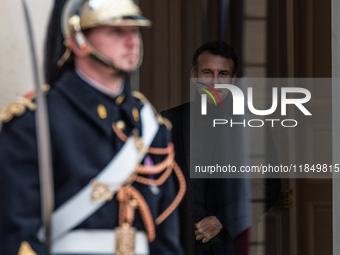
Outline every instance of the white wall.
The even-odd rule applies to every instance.
[[[339,17],[340,9],[340,4],[338,0],[332,0],[332,75],[333,79],[332,94],[332,106],[333,114],[332,118],[333,124],[332,130],[333,142],[333,164],[340,162],[340,117],[339,113],[340,109],[340,104],[339,100],[340,94],[340,83],[339,85],[340,77],[340,15]],[[340,236],[340,179],[334,177],[333,182],[333,254],[340,254],[340,242],[339,244]]]
[[[17,97],[21,96],[34,88],[30,53],[23,8],[21,0],[1,0],[0,17],[0,67],[0,108],[12,101]],[[53,2],[52,0],[26,0],[29,10],[34,36],[40,69],[42,70],[42,66],[43,46],[49,17]]]

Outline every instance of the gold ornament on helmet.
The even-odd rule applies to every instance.
[[[102,54],[93,47],[87,40],[82,31],[88,29],[102,25],[113,26],[132,26],[147,27],[151,26],[151,21],[143,17],[141,10],[132,0],[67,0],[64,6],[61,17],[61,24],[62,30],[65,40],[66,51],[63,57],[59,60],[58,65],[61,66],[67,61],[71,54],[67,41],[69,37],[73,37],[79,46],[81,48],[104,64],[113,68],[120,70],[113,62],[113,61]],[[143,54],[142,45],[142,40],[141,42],[140,62],[138,66],[139,67],[142,61]]]

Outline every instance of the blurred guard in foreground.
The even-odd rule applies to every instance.
[[[184,194],[185,182],[180,170],[173,159],[174,153],[169,134],[171,124],[154,111],[143,95],[131,92],[125,81],[129,74],[137,69],[142,61],[142,43],[138,27],[150,26],[150,21],[141,16],[141,10],[130,0],[68,0],[56,2],[51,19],[47,40],[45,62],[45,78],[49,85],[45,87],[49,116],[55,196],[55,210],[52,215],[51,250],[52,254],[182,254],[179,238],[179,230],[177,212],[172,213]],[[34,118],[36,107],[34,93],[30,93],[20,100],[5,107],[0,115],[3,124],[0,136],[0,253],[6,255],[48,254],[44,241],[46,235],[42,226],[36,134]],[[171,176],[173,169],[179,178],[181,188],[176,196]]]

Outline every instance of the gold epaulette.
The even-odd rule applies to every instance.
[[[11,103],[3,108],[0,114],[0,120],[4,123],[8,122],[14,118],[15,117],[22,116],[26,111],[28,108],[31,112],[32,111],[36,110],[35,96],[35,92],[31,92],[27,94],[24,97],[18,98],[16,102]],[[47,92],[48,92],[50,88],[49,85],[45,85],[42,87],[42,91],[46,93]]]
[[[166,118],[160,115],[151,103],[150,104],[155,114],[158,122],[161,125],[165,125],[169,131],[172,130],[172,123]],[[136,91],[131,92],[132,96],[138,99],[144,104],[148,102],[149,102],[147,98],[141,93]]]
[[[16,102],[11,103],[3,108],[0,115],[0,120],[5,123],[11,121],[16,115],[17,117],[23,115],[26,111],[26,109],[28,109],[32,111],[36,109],[36,105],[33,101],[32,99],[23,98],[19,98]]]

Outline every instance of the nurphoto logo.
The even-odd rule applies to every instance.
[[[292,87],[281,87],[281,116],[287,116],[287,105],[294,105],[306,116],[312,116],[312,115],[303,104],[309,102],[311,98],[311,94],[310,91],[304,88]],[[242,90],[237,86],[230,84],[215,84],[214,88],[204,83],[200,83],[208,88],[216,95],[222,107],[222,102],[218,94],[215,89],[228,89],[233,97],[233,115],[245,115],[245,98]],[[260,116],[266,116],[275,112],[278,107],[278,100],[279,96],[277,87],[272,87],[272,104],[270,108],[265,110],[261,110],[255,109],[253,102],[253,88],[248,86],[247,93],[247,102],[248,110],[255,115]],[[264,121],[260,119],[252,119],[247,122],[249,127],[262,127],[265,121],[271,122],[273,128],[275,121],[280,121],[283,127],[295,127],[299,123],[294,119],[285,119],[281,121],[280,119],[265,119]],[[201,94],[201,115],[207,115],[207,94],[213,99],[216,107],[217,103],[213,95],[207,89],[201,88],[197,88],[206,92],[206,94]],[[236,124],[246,126],[246,119],[242,122],[233,123],[232,120],[222,119],[214,119],[213,126],[226,124],[230,123],[231,127]],[[289,93],[301,94],[305,97],[299,98],[286,98]],[[293,122],[293,125],[288,125],[287,122]],[[260,125],[254,125],[255,121]]]

